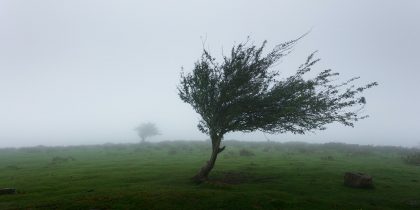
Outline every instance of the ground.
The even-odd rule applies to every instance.
[[[57,147],[38,147],[15,149],[0,149],[0,188],[12,187],[17,189],[19,193],[12,195],[0,195],[0,209],[420,209],[420,166],[406,163],[406,155],[420,151],[395,147],[378,147],[338,144],[272,143],[274,142],[252,143],[225,141],[226,149],[219,157],[208,182],[198,185],[188,179],[193,176],[210,156],[210,142],[172,142],[133,144],[111,144],[91,146]],[[342,185],[345,171],[363,172],[373,176],[374,189],[353,189]]]

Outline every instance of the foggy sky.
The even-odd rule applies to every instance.
[[[317,56],[323,60],[314,69],[318,71],[329,68],[341,73],[340,78],[344,80],[354,76],[361,76],[360,84],[376,81],[380,84],[366,92],[367,104],[364,112],[371,117],[356,124],[355,128],[335,124],[328,126],[328,130],[302,135],[281,134],[264,136],[260,133],[236,133],[227,135],[224,139],[253,140],[263,141],[267,138],[277,141],[336,142],[414,146],[420,144],[419,118],[420,96],[419,92],[420,64],[420,1],[295,1],[246,1],[242,0],[182,1],[122,1],[80,0],[62,1],[46,0],[38,1],[0,0],[0,147],[46,145],[63,145],[136,142],[140,140],[133,130],[139,123],[152,121],[159,127],[163,134],[149,140],[201,140],[209,138],[196,128],[199,117],[188,104],[184,104],[178,97],[176,88],[181,68],[190,71],[202,52],[202,40],[206,40],[205,45],[214,55],[219,56],[234,44],[246,40],[248,35],[257,44],[268,39],[268,48],[285,41],[293,39],[312,29],[311,33],[298,43],[293,53],[287,57],[276,67],[285,75],[293,73],[312,51],[319,50]]]

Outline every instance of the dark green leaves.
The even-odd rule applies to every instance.
[[[203,133],[212,133],[222,136],[226,133],[234,131],[251,131],[260,130],[271,133],[284,132],[303,133],[316,129],[325,129],[324,125],[334,122],[339,122],[348,126],[353,126],[353,122],[366,117],[358,114],[366,102],[365,98],[358,95],[364,91],[378,84],[373,83],[357,88],[352,84],[358,77],[352,78],[342,83],[334,84],[332,79],[339,75],[329,70],[321,71],[315,78],[305,79],[304,77],[320,59],[315,59],[315,52],[308,56],[306,62],[299,67],[296,74],[282,80],[277,79],[279,73],[272,68],[277,61],[289,53],[300,38],[276,46],[273,50],[264,55],[265,42],[259,47],[245,43],[233,47],[229,57],[225,56],[220,65],[205,49],[200,60],[196,62],[192,73],[181,73],[181,82],[178,88],[180,97],[184,102],[189,103],[202,118],[198,126]]]

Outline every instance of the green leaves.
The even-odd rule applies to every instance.
[[[217,63],[215,59],[205,49],[200,60],[195,63],[193,71],[187,74],[181,73],[181,82],[178,88],[180,97],[184,102],[189,103],[202,118],[197,128],[204,133],[214,133],[221,137],[226,133],[236,131],[252,131],[259,130],[272,133],[280,133],[284,132],[301,133],[317,129],[325,129],[324,125],[334,122],[339,122],[348,126],[353,126],[353,122],[368,117],[358,115],[366,101],[364,97],[358,95],[365,90],[377,85],[376,81],[358,88],[351,84],[359,78],[355,77],[341,83],[334,84],[332,80],[340,74],[333,72],[329,69],[321,71],[314,79],[304,79],[304,77],[320,59],[315,58],[316,51],[309,55],[305,62],[298,69],[295,74],[282,80],[278,80],[279,71],[273,70],[274,65],[283,57],[289,53],[300,38],[278,45],[264,56],[265,41],[260,47],[250,45],[246,42],[233,47],[229,57],[224,56],[221,64]],[[355,108],[352,112],[351,108]]]

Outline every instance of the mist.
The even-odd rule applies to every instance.
[[[420,132],[418,124],[420,117],[419,71],[420,27],[418,21],[420,1],[321,1],[162,1],[145,2],[131,1],[0,1],[0,147],[44,146],[115,143],[133,143],[141,141],[133,128],[144,122],[154,122],[162,133],[149,141],[178,140],[204,140],[210,138],[198,131],[197,126],[200,117],[190,106],[179,99],[177,90],[182,66],[185,71],[191,71],[194,63],[200,56],[204,46],[218,57],[229,51],[234,44],[246,40],[248,36],[255,44],[268,40],[268,48],[310,32],[277,67],[285,75],[293,73],[309,54],[317,50],[322,61],[316,66],[317,72],[330,68],[339,73],[342,80],[359,75],[363,84],[374,80],[380,85],[365,93],[367,103],[364,112],[371,117],[356,123],[354,128],[333,124],[329,125],[327,130],[303,135],[282,134],[270,135],[259,132],[227,134],[224,138],[246,141],[273,141],[338,142],[379,145],[416,146],[420,144]]]

